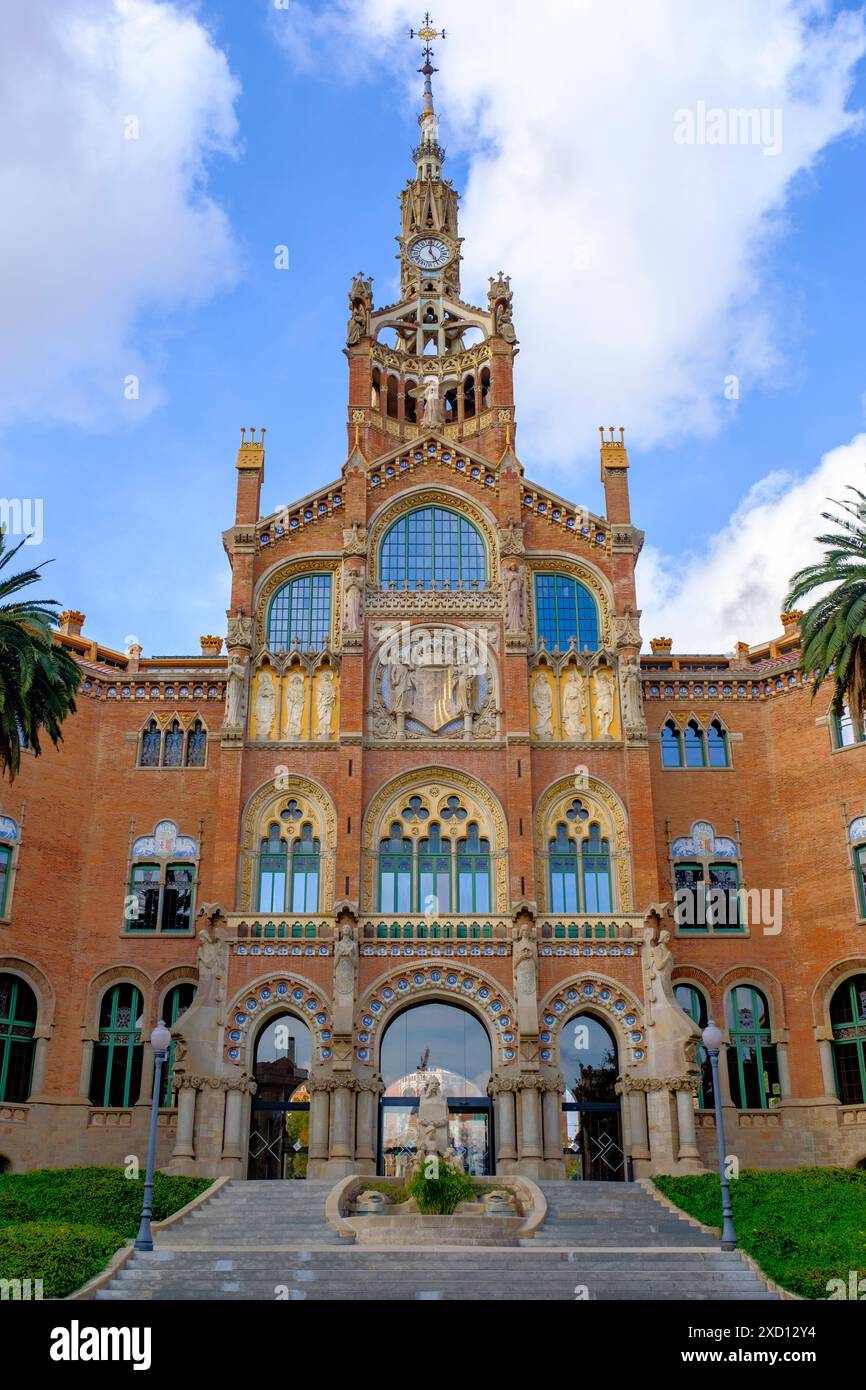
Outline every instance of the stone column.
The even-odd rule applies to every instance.
[[[703,1170],[703,1166],[697,1146],[693,1096],[690,1086],[681,1086],[676,1092],[677,1117],[679,1138],[678,1155],[679,1164],[690,1172]]]
[[[328,1176],[345,1176],[353,1170],[355,1105],[354,1098],[358,1086],[355,1076],[338,1074],[333,1077],[333,1085],[330,1120]]]
[[[514,1171],[517,1158],[515,1108],[515,1097],[508,1081],[493,1076],[488,1087],[488,1093],[494,1097],[495,1112],[496,1164],[497,1171],[504,1174]]]
[[[543,1147],[545,1165],[545,1175],[553,1180],[564,1178],[564,1165],[562,1135],[562,1096],[564,1085],[561,1078],[547,1078],[544,1082],[544,1089],[542,1093]]]
[[[44,1088],[48,1040],[51,1033],[47,1030],[43,1032],[37,1028],[35,1035],[36,1039],[35,1052],[30,1090],[30,1096],[31,1100],[41,1095]]]
[[[93,1058],[94,1040],[85,1038],[82,1045],[82,1056],[79,1086],[80,1094],[85,1101],[89,1101],[90,1080],[92,1069]]]
[[[791,1084],[788,1046],[787,1042],[777,1042],[776,1047],[776,1052],[779,1077],[780,1097],[783,1101],[790,1098],[792,1093]]]
[[[236,1087],[225,1092],[225,1102],[224,1132],[222,1154],[222,1159],[242,1159],[241,1131],[242,1127],[241,1123],[243,1110],[243,1094],[241,1089]]]
[[[818,1045],[825,1096],[834,1100],[838,1100],[832,1054],[832,1043],[827,1039],[819,1039]]]
[[[536,1076],[521,1078],[519,1097],[520,1101],[520,1127],[518,1141],[519,1153],[518,1170],[530,1177],[542,1176],[543,1160],[540,1093],[538,1088],[539,1082]]]
[[[677,1148],[675,1132],[675,1121],[676,1107],[669,1084],[665,1078],[652,1078],[653,1084],[646,1097],[649,1140],[653,1173],[675,1173],[677,1169]]]
[[[327,1168],[330,1110],[330,1096],[327,1089],[313,1081],[308,1081],[308,1087],[311,1096],[310,1105],[310,1121],[308,1159],[308,1171],[311,1178],[325,1177]]]
[[[172,1158],[195,1158],[194,1139],[196,1103],[197,1092],[194,1086],[183,1086],[177,1090],[177,1122],[175,1143]]]
[[[368,1080],[360,1081],[357,1096],[355,1153],[358,1170],[374,1173],[376,1168],[377,1112],[377,1101],[382,1089],[381,1079],[377,1076]]]

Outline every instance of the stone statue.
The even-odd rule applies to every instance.
[[[372,305],[372,278],[365,279],[361,272],[353,278],[349,296],[350,318],[347,330],[347,346],[353,346],[370,333],[370,316]]]
[[[599,667],[593,675],[594,689],[594,698],[593,702],[600,738],[605,739],[612,737],[610,732],[614,713],[613,680],[609,667]]]
[[[586,699],[583,678],[573,665],[567,672],[562,703],[562,718],[564,731],[569,740],[579,740],[587,737],[586,709]]]
[[[195,1002],[200,1007],[221,1005],[225,996],[229,950],[228,943],[217,928],[215,941],[208,929],[203,927],[198,934],[199,947],[197,953],[198,975],[198,986]]]
[[[532,700],[536,716],[536,737],[544,739],[552,738],[553,734],[552,715],[552,694],[550,685],[545,675],[541,674],[534,681]]]
[[[506,622],[507,630],[514,632],[522,631],[524,627],[524,583],[522,570],[520,565],[514,564],[509,567],[509,574],[507,586]]]
[[[419,1098],[416,1145],[418,1155],[415,1166],[422,1166],[427,1158],[434,1156],[445,1160],[454,1166],[463,1166],[450,1143],[447,1098],[442,1094],[439,1076],[434,1072],[429,1074]]]
[[[244,615],[228,618],[226,646],[230,649],[237,646],[250,647],[252,642],[252,618]]]
[[[700,1039],[700,1028],[677,1002],[672,981],[673,957],[669,947],[670,931],[660,931],[657,943],[653,939],[653,930],[650,926],[645,933],[645,959],[646,993],[650,1021],[649,1042],[654,1070],[658,1075],[681,1075],[695,1070],[695,1045]]]
[[[223,729],[239,729],[243,726],[246,709],[246,680],[248,657],[232,656],[227,668],[227,679],[225,710]]]
[[[501,300],[497,306],[496,319],[496,331],[503,340],[512,345],[516,343],[516,333],[512,319],[512,308],[510,300]]]
[[[633,655],[625,664],[622,677],[622,701],[624,724],[629,728],[644,728],[644,719],[642,697],[640,659]]]
[[[320,674],[316,684],[316,717],[317,721],[316,734],[317,739],[323,740],[331,738],[331,730],[333,713],[336,702],[336,690],[333,673],[325,668]]]
[[[273,674],[267,669],[263,669],[259,675],[254,710],[257,739],[269,739],[272,734],[276,711],[276,700]]]
[[[463,663],[450,673],[451,692],[452,700],[458,712],[464,716],[474,712],[475,696],[475,674],[473,668],[469,664]]]
[[[358,520],[353,520],[351,527],[343,528],[343,552],[347,555],[358,555],[365,556],[367,552],[367,529],[361,526]]]
[[[409,395],[415,399],[424,402],[423,414],[419,423],[423,425],[439,426],[444,423],[440,391],[440,385],[438,377],[430,375],[425,377],[422,385],[410,390]]]
[[[339,930],[334,947],[334,1031],[338,1034],[351,1034],[354,1014],[359,951],[353,928],[350,924],[345,924]]]
[[[519,927],[517,939],[514,946],[514,974],[515,986],[518,997],[526,997],[535,1000],[537,988],[537,950],[530,924],[525,923]]]
[[[410,667],[403,664],[396,655],[389,665],[389,676],[390,708],[393,713],[400,714],[410,713],[413,707],[414,689]]]
[[[355,570],[350,570],[346,572],[345,587],[345,628],[347,633],[355,633],[361,630],[362,622],[363,592],[364,585],[363,574]]]
[[[303,673],[296,669],[290,675],[287,683],[286,704],[286,721],[285,736],[290,739],[297,739],[301,737],[301,730],[305,699],[305,685]]]

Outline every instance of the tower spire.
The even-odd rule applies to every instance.
[[[409,39],[420,39],[423,44],[422,53],[423,63],[419,71],[424,77],[423,99],[422,108],[418,118],[421,129],[420,143],[413,152],[418,177],[441,178],[441,163],[445,156],[438,139],[438,120],[435,113],[432,88],[432,75],[438,71],[433,65],[432,40],[447,38],[446,30],[439,31],[434,27],[430,15],[426,11],[423,23],[418,30],[409,29]]]

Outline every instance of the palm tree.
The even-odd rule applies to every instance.
[[[786,604],[788,611],[812,591],[827,589],[804,614],[801,621],[802,671],[813,674],[813,696],[831,674],[834,685],[833,711],[840,716],[846,703],[853,719],[861,728],[866,707],[866,494],[849,484],[853,499],[834,502],[845,515],[823,512],[823,518],[840,529],[817,538],[826,549],[822,560],[797,572],[790,581]]]
[[[51,630],[59,606],[54,600],[32,601],[15,597],[41,577],[39,567],[12,574],[3,573],[26,540],[21,541],[9,551],[5,551],[5,534],[0,527],[0,775],[8,773],[11,782],[19,771],[21,746],[26,746],[37,756],[41,753],[40,733],[46,732],[56,747],[62,737],[61,722],[76,709],[75,697],[81,678],[81,670],[70,653],[52,642]]]

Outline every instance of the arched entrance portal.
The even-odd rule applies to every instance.
[[[254,1070],[257,1090],[252,1102],[248,1170],[249,1179],[301,1179],[306,1176],[309,1122],[309,1093],[306,1085],[312,1060],[312,1036],[306,1024],[286,1012],[273,1018],[262,1027],[256,1040]]]
[[[478,1176],[492,1173],[494,1151],[491,1102],[486,1094],[492,1062],[491,1045],[486,1030],[472,1013],[456,1005],[434,1002],[412,1006],[393,1020],[383,1035],[380,1054],[380,1070],[385,1088],[380,1104],[379,1143],[379,1173],[389,1176],[401,1176],[415,1158],[418,1099],[426,1077],[434,1071],[448,1100],[451,1143],[461,1153],[467,1172]]]
[[[618,1069],[617,1047],[613,1034],[598,1018],[589,1014],[579,1014],[563,1027],[560,1044],[561,1065],[566,1088],[562,1110],[563,1146],[567,1178],[612,1181],[624,1180],[626,1176],[622,1137],[619,1096],[615,1092]]]

